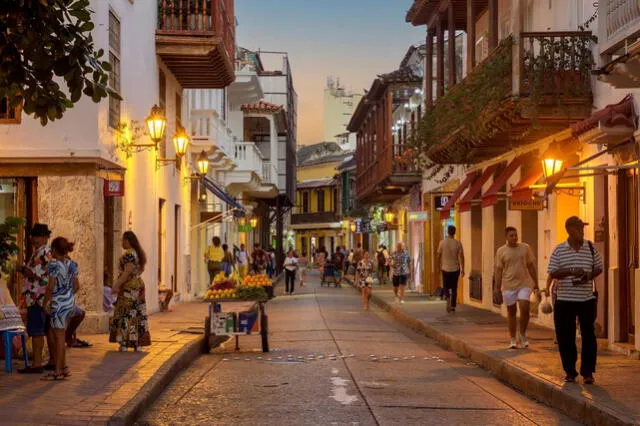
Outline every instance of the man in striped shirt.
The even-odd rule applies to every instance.
[[[597,303],[593,283],[594,278],[601,274],[603,269],[601,257],[591,242],[584,239],[584,227],[586,223],[576,216],[566,219],[565,226],[569,239],[556,247],[551,256],[548,267],[548,274],[557,281],[557,300],[554,310],[554,321],[557,340],[564,370],[566,374],[565,382],[574,382],[578,374],[576,370],[577,355],[576,338],[576,316],[579,321],[582,338],[582,348],[580,372],[584,379],[585,385],[594,383],[593,373],[595,373],[597,353],[597,342],[595,334],[595,323]]]

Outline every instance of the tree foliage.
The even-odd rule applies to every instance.
[[[0,98],[7,98],[12,107],[21,107],[23,112],[38,118],[43,126],[50,120],[61,119],[66,110],[79,101],[84,94],[96,103],[108,96],[121,97],[108,88],[108,73],[111,69],[110,63],[101,59],[105,52],[101,49],[96,51],[91,33],[94,27],[88,0],[1,0],[0,5]]]
[[[16,235],[19,231],[19,227],[24,223],[22,219],[14,217],[7,217],[4,223],[0,223],[0,277],[4,274],[8,274],[11,269],[10,265],[12,257],[18,253],[18,248]]]

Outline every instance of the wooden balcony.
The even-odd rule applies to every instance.
[[[307,213],[302,213],[292,214],[291,219],[291,224],[294,225],[319,224],[322,223],[333,223],[341,221],[336,213],[332,211],[327,211],[323,212]]]
[[[235,80],[235,33],[234,0],[158,0],[158,28],[156,32],[156,50],[158,54],[177,79],[183,88],[217,89],[226,87]]]
[[[437,99],[433,107],[426,114],[423,125],[426,129],[421,135],[423,145],[429,158],[438,164],[477,163],[505,153],[518,146],[528,144],[566,128],[571,124],[590,116],[592,103],[591,78],[593,63],[591,48],[593,40],[590,32],[537,32],[520,34],[519,44],[515,45],[511,39],[503,40],[493,52],[458,84],[450,88],[445,95]]]

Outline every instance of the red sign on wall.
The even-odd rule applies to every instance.
[[[124,196],[124,190],[125,184],[123,180],[106,180],[105,178],[104,185],[104,193],[105,197],[120,197]]]

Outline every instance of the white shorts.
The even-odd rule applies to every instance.
[[[511,306],[517,303],[517,300],[523,300],[530,301],[531,289],[532,288],[527,287],[514,290],[503,290],[503,296],[504,304],[507,306]]]

